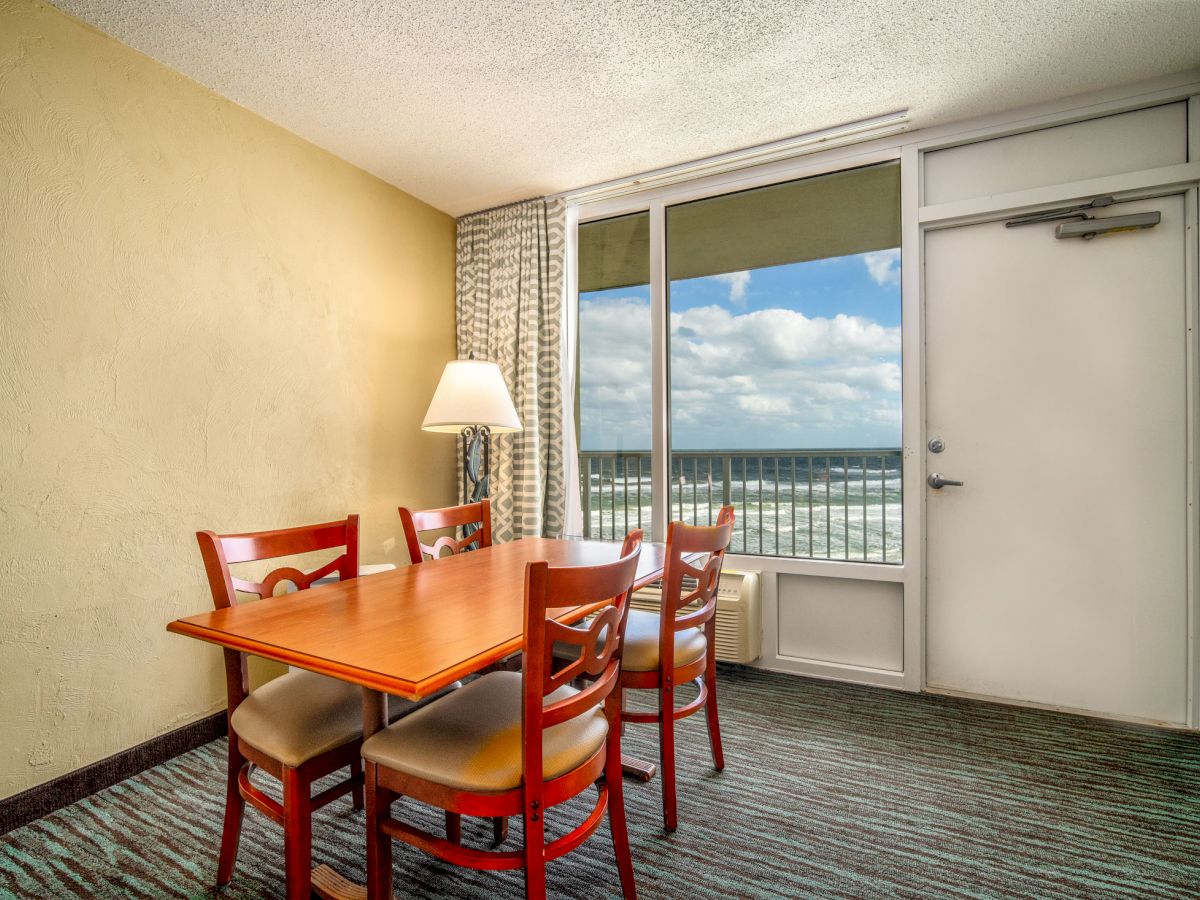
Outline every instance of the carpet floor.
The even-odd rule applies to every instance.
[[[728,768],[713,772],[701,715],[680,727],[680,830],[669,836],[662,831],[658,783],[625,782],[635,873],[642,898],[941,897],[1097,897],[1200,896],[1200,737],[1065,715],[802,679],[751,670],[721,671],[721,710]],[[268,898],[282,896],[282,837],[278,827],[248,808],[235,879],[223,892],[212,888],[222,809],[225,741],[216,741],[0,837],[0,897],[183,897]],[[397,843],[394,873],[397,898],[522,898],[521,874],[462,871]],[[606,825],[574,853],[549,865],[550,896],[589,898],[620,896],[610,837]],[[363,878],[363,818],[345,797],[316,814],[313,858],[357,879]],[[626,751],[654,759],[654,726],[629,726]],[[583,814],[584,802],[572,801],[546,816],[552,833],[560,833]],[[405,819],[439,829],[442,816],[409,800],[396,805]],[[491,826],[482,820],[466,820],[464,840],[484,847]],[[520,824],[514,820],[509,846],[520,846]]]

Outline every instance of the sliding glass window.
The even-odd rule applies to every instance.
[[[652,417],[651,332],[649,256],[649,215],[641,213],[582,224],[579,228],[579,295],[578,394],[576,406],[584,533],[593,538],[620,539],[632,528],[652,529],[651,434]]]
[[[899,166],[886,164],[714,197],[666,208],[670,338],[671,518],[708,524],[723,504],[733,503],[739,516],[733,552],[899,563],[901,556],[901,394]]]
[[[899,164],[887,163],[671,205],[665,207],[667,361],[666,414],[669,438],[666,485],[659,486],[668,519],[708,525],[724,504],[734,504],[738,518],[732,553],[890,563],[902,562],[900,215]],[[648,213],[581,225],[579,237],[582,470],[590,487],[588,532],[619,537],[625,509],[638,509],[645,528],[650,513],[651,353]],[[619,266],[617,247],[630,253]]]

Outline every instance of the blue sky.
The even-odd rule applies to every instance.
[[[831,318],[839,313],[868,318],[884,326],[900,326],[898,265],[891,270],[897,279],[896,283],[879,285],[862,259],[866,254],[753,270],[740,300],[731,301],[730,276],[705,277],[672,282],[670,296],[672,311],[681,311],[703,305],[723,304],[742,312],[781,307],[799,310],[809,317]],[[644,295],[649,296],[648,286]]]
[[[673,282],[671,288],[672,442],[677,449],[778,449],[900,447],[900,302],[898,249]],[[588,293],[580,296],[581,418],[583,449],[650,449],[649,286]]]

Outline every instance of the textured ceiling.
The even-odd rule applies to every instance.
[[[684,0],[531,0],[274,0],[54,0],[57,6],[224,95],[453,215],[522,198],[577,187],[907,107],[919,127],[1188,69],[1200,63],[1200,3],[1195,0]]]

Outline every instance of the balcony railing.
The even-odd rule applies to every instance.
[[[767,450],[685,451],[671,456],[670,518],[696,524],[712,524],[722,505],[734,504],[738,518],[730,553],[888,563],[902,563],[902,455],[899,449],[833,450]],[[631,528],[650,528],[652,503],[651,454],[645,451],[586,451],[579,453],[585,537],[618,539]]]

